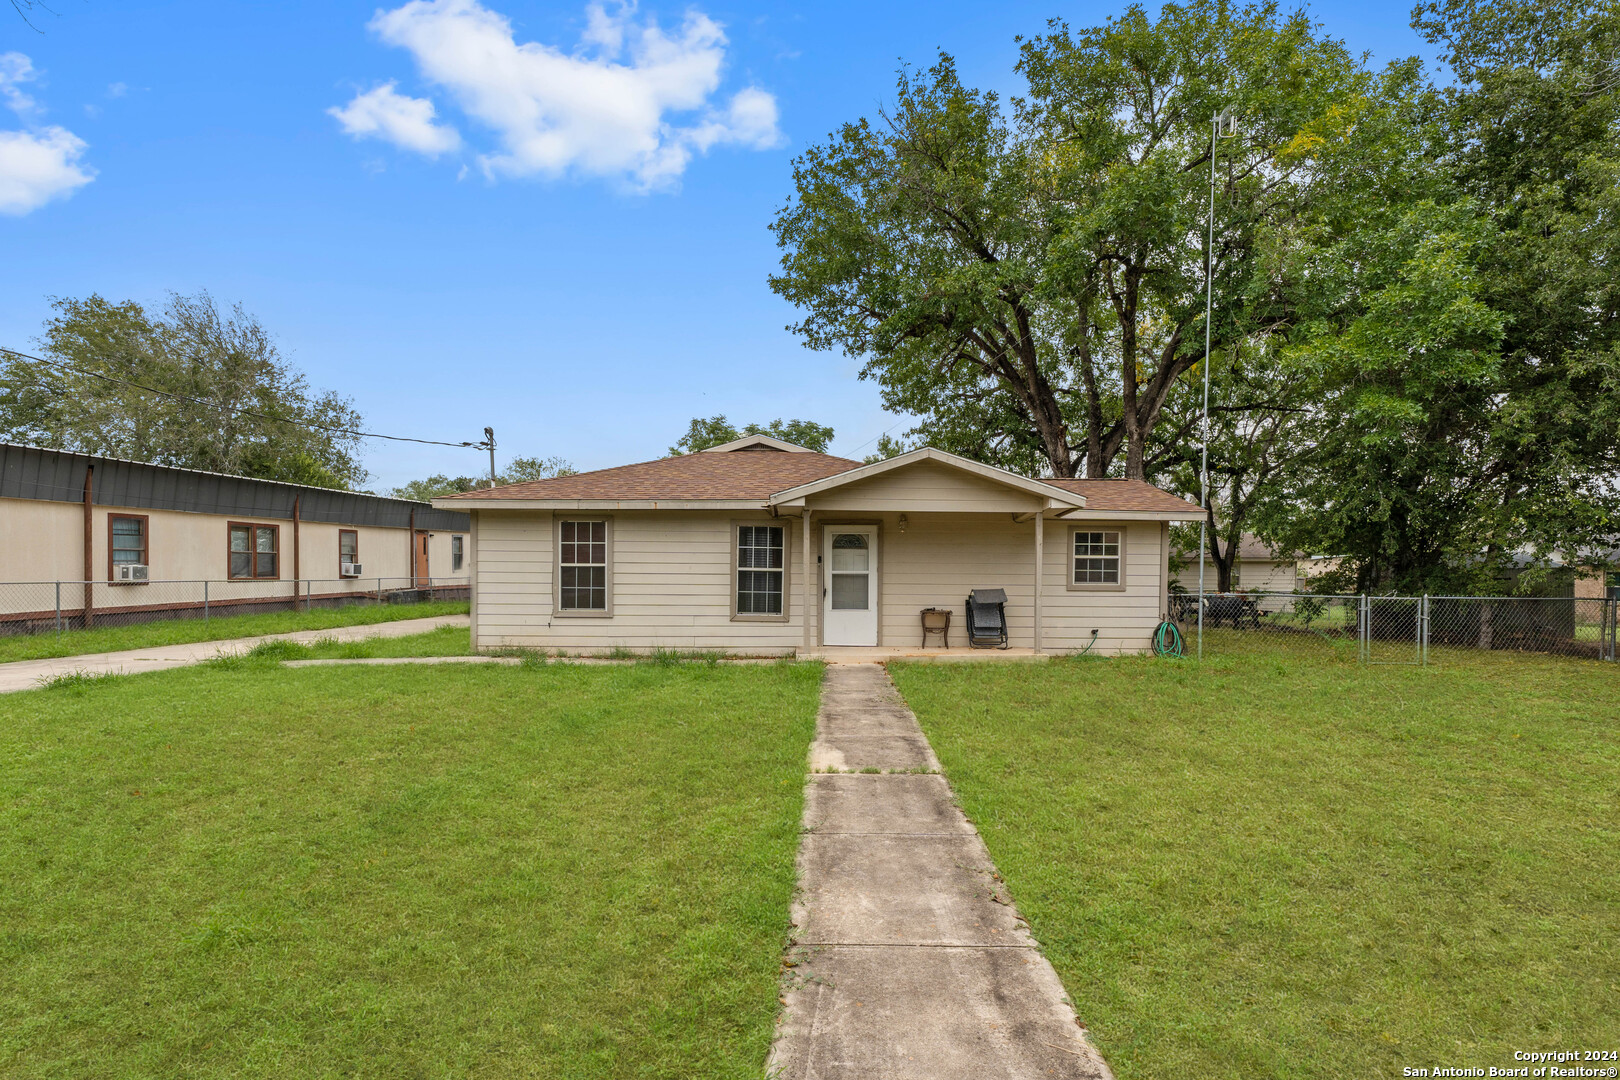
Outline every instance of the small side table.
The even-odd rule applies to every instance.
[[[921,647],[926,648],[929,634],[937,634],[941,636],[944,648],[949,649],[949,631],[952,613],[949,609],[930,608],[922,609],[920,613],[922,629],[922,640]]]

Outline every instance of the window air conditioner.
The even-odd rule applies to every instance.
[[[362,564],[356,563],[343,564],[340,568],[340,576],[347,578],[353,577],[356,578],[362,576],[363,572],[363,568]]]
[[[146,582],[149,578],[149,567],[144,564],[123,563],[115,565],[115,582]]]

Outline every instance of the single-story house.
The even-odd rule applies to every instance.
[[[0,632],[74,626],[118,616],[122,622],[209,612],[219,614],[383,596],[402,590],[466,595],[470,520],[465,513],[435,509],[426,503],[0,442]]]
[[[1005,589],[1010,646],[1040,651],[1117,653],[1147,650],[1167,605],[1169,522],[1198,518],[1199,507],[1138,480],[1036,480],[927,447],[872,465],[820,453],[755,434],[703,452],[436,499],[433,506],[471,514],[472,630],[474,648],[710,650],[759,655],[811,654],[830,646],[920,647],[923,608],[951,611],[950,645],[965,646],[964,604],[971,589]]]
[[[1293,556],[1274,552],[1263,540],[1251,533],[1241,533],[1231,579],[1232,590],[1290,593],[1299,591],[1301,576],[1298,559]],[[1173,577],[1188,592],[1197,592],[1200,567],[1191,552],[1187,552],[1188,563]],[[1217,577],[1215,565],[1206,552],[1204,556],[1204,584],[1207,592],[1215,592]]]

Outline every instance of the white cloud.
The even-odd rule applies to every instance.
[[[715,104],[727,42],[721,27],[701,12],[689,10],[677,32],[666,32],[651,18],[637,21],[633,4],[610,10],[597,1],[586,8],[587,25],[574,53],[536,42],[517,43],[509,19],[474,0],[412,0],[397,9],[377,12],[370,25],[383,41],[410,50],[425,77],[448,92],[467,115],[493,132],[501,149],[478,157],[487,177],[557,176],[569,173],[628,178],[643,190],[669,186],[681,175],[693,154],[728,144],[761,149],[779,142],[775,98],[757,87],[745,88],[722,105]]]
[[[54,126],[35,131],[0,131],[0,213],[14,216],[28,213],[55,198],[66,196],[93,180],[95,171],[79,163],[87,144],[64,128]]]
[[[121,81],[109,84],[106,90],[107,97],[112,98],[120,98],[126,96],[128,89],[127,84]]]
[[[27,116],[36,112],[37,106],[32,97],[20,89],[21,84],[37,79],[37,73],[33,67],[30,58],[16,51],[0,53],[0,98],[4,99],[6,106],[21,116]]]
[[[56,198],[65,197],[94,179],[95,171],[80,162],[87,143],[61,126],[36,127],[31,123],[42,110],[19,86],[38,78],[29,57],[17,52],[0,53],[0,99],[28,125],[29,130],[0,131],[0,215],[24,215]]]
[[[338,119],[346,133],[356,137],[376,136],[407,149],[432,157],[456,150],[461,142],[459,134],[454,128],[435,124],[436,111],[432,101],[401,95],[395,91],[396,84],[391,81],[369,91],[358,94],[347,106],[328,108],[328,113]]]

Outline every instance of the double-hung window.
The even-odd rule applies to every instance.
[[[609,614],[608,562],[608,521],[599,520],[564,520],[559,522],[558,545],[558,581],[557,604],[559,611],[586,614]]]
[[[352,576],[353,572],[352,568],[360,563],[358,551],[358,530],[352,530],[340,529],[338,533],[339,540],[340,576]]]
[[[451,535],[451,571],[456,572],[462,570],[464,565],[464,537],[460,535]]]
[[[740,617],[781,618],[785,612],[786,535],[784,527],[779,525],[738,524],[736,528],[735,589],[735,614]]]
[[[1119,588],[1123,583],[1122,531],[1113,530],[1098,530],[1078,529],[1073,532],[1070,587],[1082,587]]]
[[[148,518],[143,515],[109,515],[109,578],[117,580],[117,567],[126,564],[137,564],[144,565],[148,563]]]
[[[229,523],[229,577],[233,579],[274,579],[279,577],[279,527],[274,525]]]

